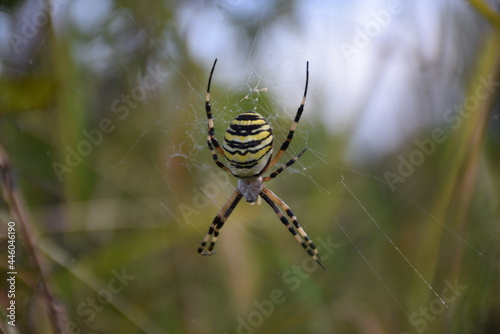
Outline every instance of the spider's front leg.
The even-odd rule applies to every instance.
[[[213,159],[217,166],[226,172],[232,175],[231,171],[218,159],[217,153],[222,156],[224,155],[222,149],[220,145],[215,137],[215,130],[211,107],[210,102],[210,89],[212,77],[217,61],[217,59],[215,59],[209,78],[206,94],[205,104],[205,108],[208,122],[207,145],[211,153]]]
[[[217,241],[220,229],[222,228],[225,222],[239,202],[243,196],[239,190],[237,189],[224,205],[218,213],[211,224],[208,231],[201,243],[198,249],[198,253],[204,255],[211,255],[216,253],[213,250]],[[207,251],[204,250],[206,246],[210,240],[210,244]]]

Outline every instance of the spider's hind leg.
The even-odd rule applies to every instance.
[[[242,193],[237,189],[224,205],[218,213],[211,224],[208,231],[201,243],[198,249],[198,253],[202,255],[207,255],[209,256],[215,254],[213,251],[219,235],[220,230],[229,216],[242,198]],[[210,240],[210,243],[207,251],[204,250],[206,246]]]
[[[262,192],[260,195],[273,209],[278,217],[285,226],[301,245],[308,254],[324,269],[326,269],[323,265],[318,251],[315,245],[298,222],[297,219],[287,204],[266,187],[264,187]],[[293,225],[291,225],[283,214],[279,209],[277,205],[286,212],[292,221]]]

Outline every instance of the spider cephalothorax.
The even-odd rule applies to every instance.
[[[206,95],[205,107],[208,120],[208,130],[207,143],[214,161],[218,167],[238,178],[238,187],[221,209],[214,219],[197,252],[203,255],[212,255],[220,230],[243,196],[248,203],[255,203],[260,197],[270,205],[280,220],[313,259],[323,268],[320,257],[315,245],[298,222],[295,216],[287,204],[263,184],[274,178],[298,160],[307,149],[303,149],[300,153],[268,176],[261,176],[276,164],[287,149],[293,137],[294,133],[303,111],[307,93],[309,72],[309,65],[307,61],[306,70],[306,83],[303,97],[287,137],[274,157],[272,157],[273,147],[273,140],[272,129],[267,120],[255,111],[248,111],[240,114],[231,122],[225,134],[222,147],[214,136],[215,132],[210,103],[210,84],[217,60],[216,58],[210,73]],[[219,161],[218,154],[224,156],[229,166]],[[279,208],[283,210],[291,220],[293,225],[290,224]],[[204,250],[210,240],[208,251]]]

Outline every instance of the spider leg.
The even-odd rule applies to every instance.
[[[287,204],[283,201],[270,190],[265,186],[260,194],[260,195],[272,208],[278,217],[285,226],[301,245],[308,254],[324,269],[326,269],[321,262],[320,256],[316,247],[312,241],[307,235],[303,228],[299,224],[295,216]],[[292,221],[293,226],[289,224],[288,220],[286,218],[279,209],[278,206],[285,211]]]
[[[301,103],[297,111],[296,115],[286,139],[282,144],[279,150],[263,172],[265,172],[275,165],[287,149],[292,139],[297,126],[303,112],[307,94],[309,77],[309,61],[306,64],[306,80],[303,98]]]
[[[215,131],[210,102],[210,89],[212,77],[217,61],[217,59],[215,59],[213,66],[210,73],[207,89],[206,96],[205,106],[208,122],[208,127],[207,144],[210,150],[213,159],[217,166],[232,175],[228,167],[225,166],[218,158],[217,153],[224,157],[223,151],[214,135],[215,135]]]
[[[214,137],[211,141],[210,136],[210,134],[207,141],[207,144],[210,150],[213,159],[217,166],[226,172],[232,175],[232,174],[228,167],[223,164],[218,158],[217,153],[220,150],[222,152],[222,149],[221,149],[219,144],[215,138]],[[218,153],[222,155],[223,155],[223,153]],[[214,150],[214,146],[216,150],[218,151]]]
[[[198,253],[204,255],[210,255],[214,254],[213,249],[217,240],[220,230],[223,226],[225,222],[239,202],[241,200],[242,196],[241,192],[237,189],[227,201],[218,213],[211,224],[207,233],[201,243],[198,249]],[[210,240],[210,244],[208,248],[208,251],[204,251],[204,249]]]
[[[265,182],[269,181],[277,176],[287,168],[294,164],[308,149],[306,146],[298,155],[297,155],[289,161],[283,166],[279,168],[274,172],[269,175],[270,176],[263,177],[263,182]]]

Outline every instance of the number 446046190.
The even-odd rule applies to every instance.
[[[9,270],[15,270],[15,260],[16,248],[15,243],[16,241],[15,224],[14,222],[9,222],[8,225],[8,248],[8,260]]]

